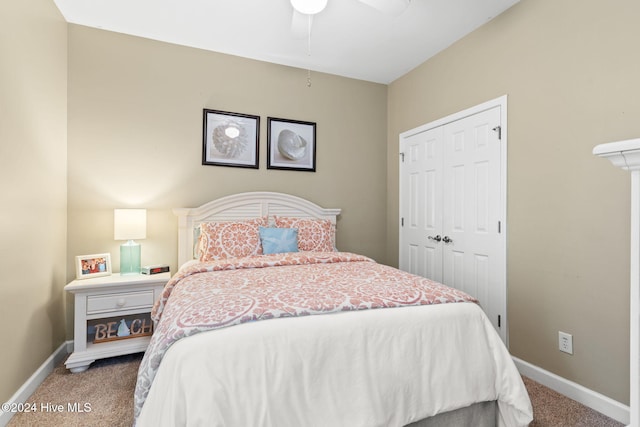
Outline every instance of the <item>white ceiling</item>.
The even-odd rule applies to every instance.
[[[515,4],[520,0],[412,0],[407,10],[398,17],[386,15],[356,0],[329,0],[326,9],[313,18],[309,56],[307,37],[295,38],[291,31],[292,8],[288,0],[54,0],[66,20],[71,23],[275,63],[380,83],[388,84]]]

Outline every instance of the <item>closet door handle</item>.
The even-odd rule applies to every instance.
[[[442,239],[440,235],[436,235],[435,237],[432,236],[428,236],[428,239],[433,240],[437,242],[440,242]]]
[[[441,240],[445,243],[451,243],[454,241],[448,236],[443,236],[445,237]]]

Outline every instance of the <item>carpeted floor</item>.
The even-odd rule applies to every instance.
[[[84,373],[72,374],[61,364],[43,382],[27,402],[34,405],[37,411],[33,412],[16,414],[9,423],[8,427],[30,426],[103,427],[131,426],[133,406],[132,397],[138,368],[142,354],[136,354],[97,361]],[[622,427],[622,424],[604,416],[525,377],[524,381],[531,397],[534,411],[534,419],[530,427]]]
[[[605,416],[534,381],[526,377],[523,377],[524,383],[529,393],[531,399],[534,412],[534,419],[530,426],[531,427],[625,427],[623,424]]]
[[[29,412],[17,413],[6,426],[22,426],[34,427],[47,426],[82,427],[104,427],[131,426],[133,418],[133,396],[138,368],[142,357],[142,353],[99,360],[93,363],[87,371],[73,375],[63,364],[58,365],[25,403],[35,403],[37,412]],[[63,409],[59,412],[52,412],[56,405],[62,405]],[[74,411],[76,402],[85,412]],[[85,411],[85,403],[90,406]]]

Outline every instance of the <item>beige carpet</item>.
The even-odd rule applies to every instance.
[[[522,377],[531,398],[534,414],[534,420],[529,427],[575,427],[624,427],[624,425],[556,392],[526,377]]]
[[[47,378],[27,401],[36,404],[37,412],[16,414],[9,423],[8,427],[28,426],[103,427],[132,426],[132,397],[138,368],[142,355],[138,354],[107,359],[95,362],[90,369],[82,373],[72,374],[61,363]],[[608,418],[525,377],[524,381],[532,400],[534,411],[534,420],[530,427],[622,427],[622,424]],[[82,413],[69,411],[75,407],[77,407],[91,409]],[[51,412],[56,405],[62,405],[63,412]],[[50,410],[46,413],[47,403]]]
[[[73,374],[65,368],[64,363],[57,366],[26,402],[35,403],[38,411],[34,413],[18,413],[9,421],[8,426],[27,426],[104,427],[131,426],[133,418],[133,394],[138,368],[143,353],[133,355],[116,357],[97,361],[85,372]],[[57,413],[41,411],[39,406],[48,404],[63,405],[64,411]],[[69,412],[68,403],[78,403],[81,408],[87,402],[90,406],[90,412]]]

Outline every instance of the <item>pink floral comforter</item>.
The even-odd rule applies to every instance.
[[[341,252],[299,252],[285,254],[267,255],[194,264],[181,269],[166,286],[160,299],[153,308],[152,316],[158,323],[140,367],[135,394],[134,411],[137,419],[164,354],[178,340],[198,333],[248,322],[275,318],[335,313],[345,311],[460,302],[478,302],[465,293],[432,281],[377,263],[364,256]]]

